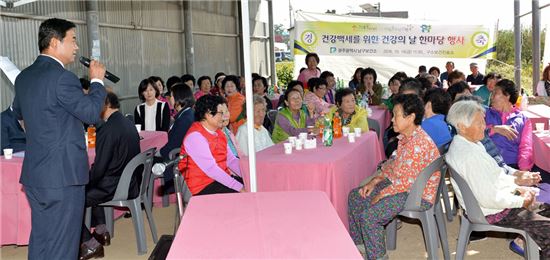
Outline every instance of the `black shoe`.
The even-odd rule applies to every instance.
[[[99,234],[94,231],[92,234],[92,235],[101,245],[105,246],[109,246],[111,238],[109,232],[104,232],[103,234]]]
[[[471,242],[475,242],[480,241],[487,239],[487,235],[486,232],[481,232],[473,231],[475,232],[471,232],[469,241]]]
[[[103,258],[104,256],[104,249],[102,245],[97,246],[99,247],[93,248],[89,248],[83,243],[82,245],[81,243],[80,249],[79,260],[85,260],[95,258]]]

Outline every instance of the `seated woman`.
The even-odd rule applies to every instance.
[[[451,141],[451,135],[449,127],[445,121],[445,117],[451,104],[450,96],[442,89],[438,88],[434,88],[427,91],[424,96],[425,112],[424,119],[421,124],[423,129],[433,140],[437,147],[439,147]]]
[[[266,114],[266,101],[262,96],[258,95],[253,96],[254,111],[254,115],[253,120],[247,120],[247,122],[239,127],[238,132],[236,136],[237,142],[242,151],[244,155],[248,156],[248,131],[247,126],[249,122],[253,122],[254,126],[254,143],[255,151],[257,152],[274,145],[272,140],[267,129],[263,126],[263,122]]]
[[[471,94],[478,96],[482,98],[484,106],[489,106],[490,104],[490,99],[491,93],[494,89],[494,87],[496,84],[501,78],[500,74],[492,72],[490,72],[484,77],[483,81],[483,85],[481,86]]]
[[[195,102],[191,88],[187,85],[182,83],[177,83],[172,86],[172,94],[170,98],[175,105],[175,109],[177,113],[175,116],[175,120],[168,132],[168,141],[159,151],[162,158],[155,158],[156,162],[161,161],[169,161],[169,153],[174,149],[180,147],[187,132],[194,120],[194,112],[192,108],[194,106]],[[165,187],[165,191],[173,192],[172,191],[173,184],[169,182],[174,178],[172,167],[167,167],[164,173]]]
[[[367,259],[378,259],[384,257],[386,249],[385,250],[384,226],[390,222],[397,214],[403,210],[410,188],[420,172],[439,156],[438,149],[429,137],[420,126],[423,117],[424,107],[418,96],[410,94],[403,95],[401,94],[394,97],[393,122],[393,129],[400,134],[399,145],[393,156],[384,163],[375,177],[364,186],[352,190],[349,195],[348,205],[349,223],[349,232],[356,245],[364,245]],[[422,197],[422,206],[429,209],[435,201],[440,174],[436,172],[429,180]]]
[[[308,82],[308,87],[309,85],[311,91],[306,93],[304,97],[304,102],[309,106],[313,106],[313,114],[309,115],[315,120],[321,116],[329,112],[330,108],[335,106],[323,100],[327,92],[327,80],[320,78],[310,78]]]
[[[530,188],[518,186],[513,176],[508,175],[486,151],[484,147],[480,142],[484,137],[485,123],[484,109],[477,101],[457,101],[451,108],[446,120],[457,129],[458,134],[454,137],[446,156],[446,161],[467,183],[480,205],[481,210],[488,222],[494,225],[525,230],[535,241],[542,250],[541,259],[550,259],[550,217],[550,211],[538,212],[527,209],[536,202],[535,194]],[[461,194],[457,193],[458,202],[464,207],[464,202]],[[454,182],[455,191],[458,190]]]
[[[178,163],[178,167],[185,179],[190,191],[194,195],[203,195],[207,194],[240,192],[244,191],[242,178],[240,176],[239,160],[234,155],[231,151],[224,133],[222,131],[223,121],[229,119],[229,113],[225,99],[221,96],[205,95],[198,100],[195,105],[195,121],[190,127],[181,147],[181,152],[189,155]]]
[[[195,100],[197,100],[204,95],[210,94],[211,92],[212,82],[209,76],[200,76],[197,82],[199,89],[194,95]]]
[[[293,80],[289,82],[287,86],[287,89],[294,89],[298,90],[301,94],[303,97],[304,93],[304,90],[302,82],[295,80]],[[284,92],[281,96],[280,94],[279,100],[277,105],[277,109],[281,109],[284,108],[285,102],[285,97]]]
[[[357,90],[357,94],[368,98],[368,105],[379,105],[382,103],[382,99],[383,89],[381,85],[377,80],[377,75],[376,71],[372,68],[368,67],[363,70],[361,74],[361,83]]]
[[[276,119],[274,129],[272,135],[272,139],[274,143],[278,143],[287,140],[289,136],[296,136],[300,133],[304,133],[308,132],[307,126],[313,126],[315,122],[302,108],[303,97],[300,91],[294,88],[290,88],[285,91],[285,107],[278,112]],[[310,114],[313,114],[313,107],[308,107]]]
[[[141,124],[141,130],[152,131],[168,131],[170,123],[170,109],[168,103],[158,100],[160,92],[154,82],[149,79],[145,79],[140,82],[138,93],[140,99],[143,103],[137,106],[134,111],[134,118],[135,124]]]
[[[546,97],[550,96],[550,64],[544,68],[541,81],[538,82],[536,89],[536,95],[538,96],[542,96]]]
[[[233,133],[237,133],[238,127],[244,123],[244,115],[242,115],[243,109],[243,105],[245,101],[245,97],[241,93],[239,77],[232,75],[228,75],[223,79],[222,84],[222,90],[226,97],[228,103],[228,107],[230,115],[229,120],[230,129]]]
[[[335,95],[335,100],[337,107],[333,107],[328,113],[328,117],[332,118],[336,111],[338,112],[342,119],[342,126],[350,127],[351,131],[355,128],[361,128],[363,132],[368,132],[369,128],[367,118],[367,111],[363,108],[359,107],[355,102],[355,98],[354,91],[350,88],[338,89]]]
[[[495,87],[491,96],[491,108],[486,111],[485,120],[487,126],[490,130],[489,135],[492,140],[500,150],[504,159],[505,163],[514,168],[526,171],[530,170],[534,164],[532,136],[532,125],[529,119],[518,108],[514,107],[518,97],[518,92],[513,81],[504,79],[496,83]]]

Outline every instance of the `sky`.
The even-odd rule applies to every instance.
[[[473,23],[495,26],[498,22],[498,29],[513,29],[513,24],[514,0],[371,0],[273,0],[274,14],[274,22],[277,24],[282,24],[288,27],[290,23],[289,14],[289,2],[294,11],[301,10],[308,12],[314,12],[323,13],[328,9],[335,9],[337,14],[345,14],[349,12],[361,12],[359,5],[369,3],[374,5],[380,2],[381,12],[390,11],[409,11],[409,18],[421,20],[430,20],[472,24]],[[546,24],[550,24],[550,6],[541,10],[541,30]],[[524,14],[531,11],[531,0],[520,0],[520,14]],[[522,26],[530,26],[532,22],[532,15],[527,15],[520,19]],[[539,6],[550,4],[550,0],[539,0]]]

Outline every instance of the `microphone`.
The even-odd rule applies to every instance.
[[[113,74],[108,71],[106,71],[105,74],[105,78],[106,78],[113,82],[113,83],[117,83],[120,79],[120,78]],[[81,56],[79,60],[80,62],[80,63],[89,68],[90,64],[90,59],[89,59],[85,57]]]
[[[153,175],[158,176],[162,176],[167,167],[171,166],[175,164],[180,163],[178,162],[188,156],[186,155],[181,155],[183,156],[178,156],[174,159],[170,161],[159,163],[154,164],[152,168],[152,171]]]

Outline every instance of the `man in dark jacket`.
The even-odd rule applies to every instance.
[[[110,201],[113,197],[123,171],[130,160],[140,153],[140,140],[139,135],[133,123],[118,111],[120,106],[117,96],[113,93],[108,93],[105,102],[101,116],[104,120],[105,124],[97,130],[96,155],[90,173],[90,181],[86,188],[86,207],[92,207],[92,225],[96,227],[93,234],[85,227],[83,227],[82,236],[82,243],[80,255],[80,259],[88,259],[104,255],[103,245],[110,245],[110,234],[106,231],[104,209],[95,205]],[[134,174],[130,184],[129,199],[137,197],[139,193],[140,174]]]

